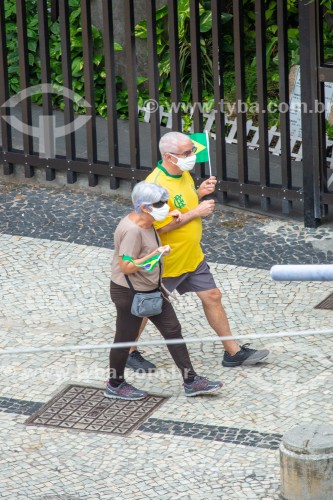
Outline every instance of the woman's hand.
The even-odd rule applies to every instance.
[[[168,245],[164,245],[166,246],[161,246],[157,248],[156,253],[158,254],[169,255],[171,250],[170,246]]]
[[[170,246],[168,245],[164,245],[166,246],[161,246],[156,248],[156,250],[145,256],[138,259],[134,259],[134,263],[133,263],[129,261],[124,261],[120,255],[119,258],[119,266],[121,271],[125,274],[130,274],[138,272],[141,268],[134,264],[141,264],[148,259],[156,255],[163,254],[163,256],[169,254],[171,250]]]
[[[181,222],[183,217],[183,215],[180,211],[176,210],[170,211],[168,215],[174,217],[174,218],[176,221],[177,222]]]

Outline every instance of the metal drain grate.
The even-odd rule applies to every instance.
[[[330,295],[323,301],[316,306],[315,305],[315,309],[320,309],[333,310],[333,293]]]
[[[145,399],[137,401],[128,401],[116,399],[108,399],[103,396],[104,389],[87,386],[69,385],[24,422],[28,425],[47,426],[82,431],[97,432],[122,435],[127,435],[137,428],[139,424],[146,420],[167,398],[153,395],[150,395]]]

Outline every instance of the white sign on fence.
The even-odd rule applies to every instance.
[[[293,87],[290,94],[290,134],[291,140],[301,140],[302,136],[302,124],[301,119],[302,103],[301,96],[300,73],[300,67],[296,65],[296,74],[295,74]],[[324,89],[325,87],[325,117],[327,120],[330,115],[333,97],[333,83],[329,82],[325,82]],[[317,103],[317,109],[307,111],[311,113],[321,111],[320,105],[323,103]]]

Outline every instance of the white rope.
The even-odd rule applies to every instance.
[[[152,341],[128,342],[117,343],[70,345],[50,347],[20,348],[8,349],[0,350],[0,355],[29,354],[48,352],[82,351],[87,350],[101,350],[113,348],[119,348],[151,346],[162,346],[179,344],[200,343],[213,343],[231,340],[239,340],[246,341],[256,339],[267,339],[299,336],[322,335],[331,334],[333,333],[333,329],[328,330],[307,330],[295,332],[287,332],[289,331],[266,334],[255,334],[221,337],[220,336],[195,338],[191,337],[182,339],[156,340]]]

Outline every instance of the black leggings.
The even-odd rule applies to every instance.
[[[133,342],[137,337],[143,319],[131,314],[131,306],[133,298],[133,292],[128,288],[116,284],[111,281],[110,291],[111,295],[111,299],[115,304],[117,312],[116,331],[114,343],[127,342]],[[180,323],[170,302],[164,299],[161,314],[149,318],[157,328],[165,339],[182,339]],[[192,366],[187,348],[185,344],[180,344],[176,345],[167,345],[168,349],[174,361],[185,380],[192,380],[196,374]],[[130,348],[115,348],[110,350],[110,382],[114,381],[118,383],[124,381],[124,371]]]

